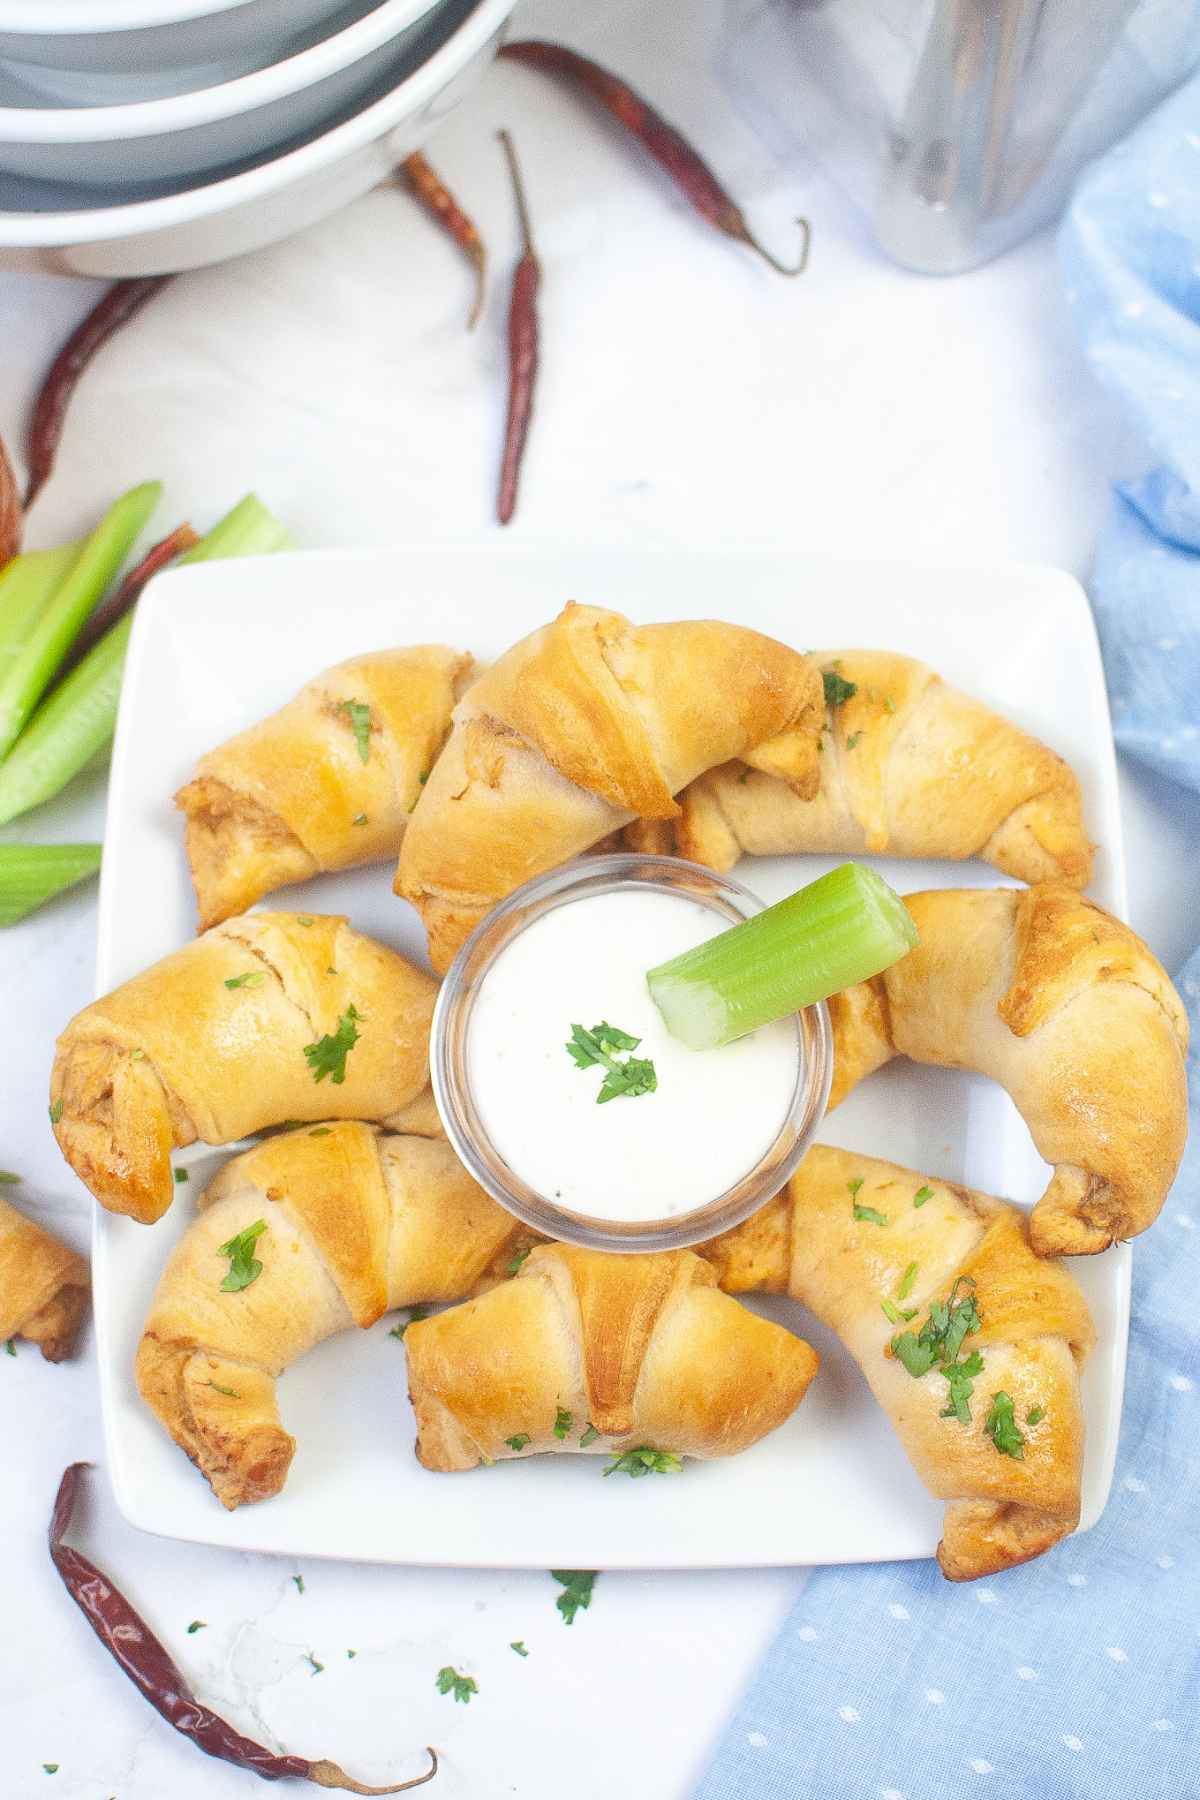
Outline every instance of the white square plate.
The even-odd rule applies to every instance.
[[[172,795],[204,751],[280,704],[318,670],[355,653],[407,642],[444,641],[490,659],[573,598],[620,609],[639,621],[711,616],[748,623],[802,647],[877,646],[912,652],[1044,739],[1068,758],[1083,781],[1090,832],[1102,845],[1092,892],[1119,913],[1126,901],[1112,738],[1099,654],[1084,592],[1067,574],[1033,567],[957,572],[827,562],[774,553],[505,548],[302,554],[190,567],[158,578],[142,602],[132,639],[113,764],[100,911],[98,984],[101,994],[191,937],[196,917]],[[193,1172],[166,1219],[150,1229],[97,1210],[95,1299],[109,1465],[120,1509],[131,1523],[158,1534],[246,1549],[399,1563],[594,1568],[809,1564],[927,1557],[937,1544],[943,1508],[925,1493],[847,1353],[794,1302],[764,1298],[751,1304],[812,1339],[823,1361],[808,1398],[785,1427],[743,1456],[644,1483],[604,1480],[595,1457],[538,1458],[452,1476],[427,1473],[416,1463],[402,1349],[385,1322],[324,1344],[281,1380],[281,1414],[299,1447],[283,1494],[229,1515],[138,1399],[131,1368],[159,1269],[192,1213],[189,1201],[226,1153],[197,1147],[180,1158]],[[1032,1204],[1047,1174],[1007,1096],[980,1078],[897,1063],[870,1079],[825,1125],[825,1139]],[[1088,1434],[1083,1520],[1094,1524],[1108,1496],[1118,1436],[1129,1308],[1130,1252],[1123,1247],[1072,1265],[1094,1311],[1100,1344],[1083,1377]],[[271,906],[347,912],[358,927],[416,958],[424,958],[418,918],[391,893],[392,868],[379,866],[272,895]],[[899,889],[998,883],[987,866],[880,861],[878,867]],[[744,861],[738,876],[771,901],[829,866],[817,857]]]

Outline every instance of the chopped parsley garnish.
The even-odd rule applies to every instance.
[[[992,1395],[992,1404],[983,1426],[985,1434],[990,1436],[998,1452],[1018,1460],[1024,1460],[1024,1437],[1015,1420],[1012,1399],[1002,1390]]]
[[[193,1635],[207,1627],[207,1622],[202,1620],[196,1619],[191,1622],[187,1628],[187,1635]]]
[[[824,699],[827,707],[836,708],[854,696],[857,691],[857,683],[845,680],[835,668],[823,670]]]
[[[5,1343],[5,1351],[8,1356],[16,1358],[17,1354],[14,1339],[10,1336]]]
[[[589,1609],[597,1575],[596,1571],[550,1571],[552,1578],[563,1586],[564,1590],[556,1599],[556,1606],[568,1626],[572,1624],[578,1611]]]
[[[516,1251],[507,1266],[506,1273],[509,1277],[515,1276],[532,1251],[529,1246]]]
[[[889,714],[894,714],[896,709],[894,699],[889,695],[884,695],[882,703],[885,711]]]
[[[883,1298],[880,1303],[885,1316],[894,1324],[906,1323],[916,1316],[918,1309],[914,1307],[901,1309],[891,1299]]]
[[[265,1221],[260,1219],[218,1248],[218,1254],[230,1258],[230,1267],[220,1285],[223,1292],[238,1292],[252,1284],[262,1272],[263,1265],[253,1254],[256,1240],[269,1229]]]
[[[971,1418],[969,1402],[972,1395],[974,1378],[982,1372],[983,1360],[979,1352],[975,1351],[963,1360],[943,1369],[949,1388],[947,1405],[940,1417],[954,1417],[963,1425],[969,1424]]]
[[[1045,1408],[1039,1405],[1035,1405],[1027,1414],[1027,1424],[1031,1427],[1036,1426],[1045,1416]]]
[[[603,1022],[589,1030],[572,1023],[571,1038],[564,1046],[580,1070],[602,1064],[608,1070],[597,1096],[597,1104],[604,1103],[616,1097],[636,1097],[656,1090],[657,1079],[653,1061],[627,1056],[619,1061],[619,1053],[630,1052],[638,1047],[641,1040]]]
[[[346,1654],[348,1659],[355,1659],[358,1653],[356,1649],[347,1649]]]
[[[876,1209],[861,1205],[855,1202],[852,1209],[854,1219],[859,1222],[868,1222],[881,1227],[888,1225],[888,1217]]]
[[[310,1652],[305,1654],[305,1659],[310,1663],[313,1676],[324,1671],[325,1665],[316,1659],[313,1654]]]
[[[180,1185],[189,1182],[189,1173],[187,1169],[178,1166],[173,1169],[173,1176],[175,1184]]]
[[[0,1185],[13,1185],[20,1184],[21,1178],[18,1174],[8,1171],[0,1170]]]
[[[639,1446],[615,1457],[602,1474],[606,1477],[620,1471],[635,1479],[651,1474],[681,1473],[683,1468],[682,1460],[676,1455],[647,1446]]]
[[[429,1313],[428,1306],[417,1304],[407,1309],[407,1316],[396,1324],[388,1333],[389,1337],[399,1340],[403,1340],[409,1326],[427,1317]]]
[[[347,700],[339,703],[337,711],[345,717],[353,730],[360,760],[365,764],[369,759],[370,749],[371,711],[368,704],[353,700]]]
[[[50,1775],[58,1773],[60,1765],[56,1763],[44,1763],[42,1766],[45,1773]]]
[[[912,1291],[918,1272],[918,1264],[914,1261],[907,1266],[896,1293],[897,1302],[905,1300]]]
[[[302,1574],[294,1574],[291,1578],[296,1587],[299,1594],[303,1595],[305,1591],[305,1583]]]
[[[64,1109],[64,1101],[60,1098],[52,1103],[48,1108],[50,1123],[55,1124],[60,1122],[62,1118]]]
[[[304,928],[311,928],[314,923],[313,917],[302,915],[297,915],[297,923]]]
[[[979,1329],[982,1323],[973,1293],[959,1294],[959,1288],[974,1289],[974,1278],[962,1275],[956,1279],[946,1300],[931,1302],[927,1320],[918,1334],[908,1330],[891,1339],[892,1352],[912,1377],[918,1380],[935,1368],[945,1376],[949,1385],[949,1405],[940,1416],[957,1418],[963,1425],[970,1422],[969,1402],[973,1379],[983,1370],[982,1358],[974,1352],[959,1364],[958,1359],[965,1337]]]
[[[262,985],[266,979],[265,973],[261,971],[254,971],[241,974],[235,977],[225,978],[224,985],[227,989],[254,988]]]
[[[510,1642],[509,1647],[522,1658],[527,1658],[529,1653],[522,1639]]]
[[[861,739],[863,735],[862,729],[849,735],[846,741],[846,749],[851,752]]]
[[[424,771],[418,777],[419,785],[423,787],[428,782],[430,771]]]
[[[584,1448],[588,1446],[599,1438],[600,1434],[593,1424],[589,1421],[579,1440],[580,1447]]]
[[[564,1441],[573,1425],[573,1413],[561,1408],[557,1408],[553,1431],[554,1436],[560,1441]]]
[[[226,1397],[238,1399],[242,1397],[239,1392],[228,1387],[223,1386],[210,1378],[203,1385],[216,1391]]]
[[[852,1198],[856,1198],[864,1183],[864,1178],[860,1176],[850,1180],[847,1184],[848,1190]]]
[[[517,1453],[523,1450],[531,1441],[529,1434],[523,1433],[518,1433],[505,1439],[505,1444]]]
[[[360,827],[365,826],[368,822],[368,817],[365,813],[361,813],[353,818],[351,822],[353,826]]]
[[[341,1085],[345,1080],[347,1056],[359,1040],[360,1035],[356,1024],[362,1017],[351,1004],[340,1017],[336,1033],[324,1035],[314,1043],[304,1046],[303,1051],[314,1081],[318,1083],[328,1076],[334,1085]]]
[[[445,1666],[438,1673],[436,1680],[437,1691],[442,1695],[451,1694],[456,1702],[469,1703],[471,1696],[479,1691],[474,1678],[461,1675],[452,1666]]]
[[[923,1185],[915,1193],[913,1199],[914,1208],[918,1209],[924,1206],[928,1200],[933,1197],[933,1191],[931,1187],[927,1185]]]
[[[331,1134],[331,1128],[327,1126],[318,1126],[309,1132],[310,1137],[321,1137]]]

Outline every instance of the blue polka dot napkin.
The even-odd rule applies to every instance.
[[[696,1800],[953,1800],[1198,1800],[1200,1790],[1200,1063],[1194,1049],[1188,1063],[1194,1140],[1160,1220],[1135,1248],[1132,1326],[1123,1429],[1112,1498],[1098,1526],[1034,1564],[982,1583],[950,1586],[931,1562],[815,1572],[723,1736]],[[1120,486],[1090,586],[1106,664],[1119,748],[1200,793],[1200,81],[1193,81],[1083,177],[1060,241],[1069,295],[1093,368],[1120,397],[1146,443],[1146,474]],[[1177,978],[1200,1040],[1200,949]]]

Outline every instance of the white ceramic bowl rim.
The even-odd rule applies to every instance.
[[[190,129],[257,108],[307,88],[358,61],[434,9],[438,0],[382,0],[369,14],[321,42],[278,63],[215,86],[157,100],[91,108],[0,108],[0,143],[89,143],[122,141]]]
[[[253,0],[108,0],[106,16],[102,16],[96,0],[27,0],[23,6],[19,0],[6,0],[4,24],[5,30],[35,34],[84,34],[113,33],[192,21],[250,4]]]
[[[436,52],[404,81],[340,125],[296,149],[224,180],[151,200],[92,210],[30,213],[0,213],[0,245],[11,243],[25,249],[118,239],[151,230],[176,227],[252,201],[311,175],[383,134],[410,113],[426,105],[495,34],[513,9],[514,0],[478,0],[477,6]],[[13,226],[15,235],[6,239],[5,224]]]

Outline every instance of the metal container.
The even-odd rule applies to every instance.
[[[727,0],[717,71],[741,110],[784,163],[818,159],[870,216],[879,245],[896,261],[920,272],[953,273],[984,263],[1053,218],[1063,208],[1079,167],[1124,133],[1200,62],[1200,0]]]

